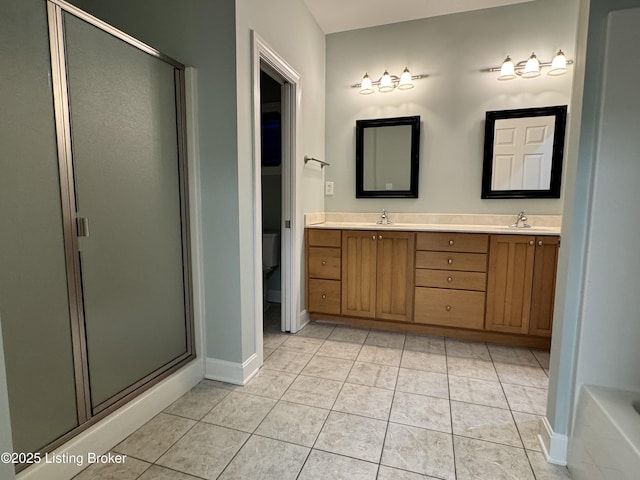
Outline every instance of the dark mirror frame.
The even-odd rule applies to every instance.
[[[567,111],[567,105],[558,106],[531,108],[510,110],[492,111],[486,113],[483,170],[481,199],[529,198],[560,198]],[[555,123],[551,171],[550,188],[546,190],[492,190],[493,150],[494,144],[495,122],[502,119],[535,117],[537,116],[555,116]]]
[[[356,198],[418,198],[418,179],[419,157],[420,135],[420,116],[410,116],[406,117],[401,117],[361,120],[356,120]],[[409,190],[364,190],[364,129],[371,128],[389,126],[399,126],[402,125],[407,125],[411,126],[411,131],[410,186]]]

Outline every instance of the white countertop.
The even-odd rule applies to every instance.
[[[353,230],[384,230],[407,231],[453,232],[476,233],[492,233],[530,235],[560,235],[561,229],[561,216],[550,216],[528,215],[530,228],[512,228],[508,226],[516,220],[514,215],[485,215],[411,214],[397,214],[389,213],[392,224],[377,224],[380,214],[362,213],[336,213],[329,212],[317,214],[307,214],[305,220],[306,228]]]

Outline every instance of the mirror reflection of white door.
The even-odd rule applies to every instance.
[[[492,190],[550,190],[555,121],[555,116],[538,116],[532,117],[495,120],[493,169]]]

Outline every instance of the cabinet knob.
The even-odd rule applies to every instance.
[[[382,235],[379,235],[378,238],[379,239],[381,240],[383,237]]]
[[[449,305],[448,305],[445,307],[446,311],[451,311],[452,307]]]
[[[530,246],[533,246],[534,245],[534,241],[532,239],[529,243]]]
[[[543,241],[541,240],[539,241],[538,242],[538,246],[543,246]]]
[[[323,265],[321,266],[326,266],[327,262],[326,260],[322,260],[321,264]]]
[[[326,294],[322,294],[321,297],[322,299],[326,299]]]
[[[453,246],[454,244],[454,240],[449,240],[449,242],[448,242],[450,246]]]
[[[372,238],[372,240],[376,240],[376,235],[373,235]]]
[[[448,283],[450,283],[454,280],[453,279],[452,277],[448,277],[447,280]]]
[[[453,259],[450,258],[447,260],[448,264],[452,264],[453,263]]]

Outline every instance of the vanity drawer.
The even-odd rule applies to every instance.
[[[434,252],[430,251],[417,251],[415,264],[416,268],[422,268],[442,270],[467,271],[478,272],[486,272],[487,268],[487,255],[479,253],[442,252],[438,251]]]
[[[317,247],[309,247],[308,254],[308,275],[313,278],[340,280],[341,276],[341,251],[339,248]]]
[[[465,290],[482,291],[486,291],[486,274],[478,272],[454,271],[424,269],[416,269],[415,285],[418,287],[427,287]]]
[[[456,290],[448,290],[432,288],[415,287],[415,296],[414,322],[435,325],[483,330],[485,305],[485,292],[479,292]]]
[[[422,232],[417,234],[416,245],[416,250],[448,251],[455,252],[484,253],[488,252],[488,246],[489,238],[488,234],[449,233],[445,232]]]
[[[341,230],[310,229],[307,229],[307,237],[309,246],[331,247],[341,247]]]
[[[308,300],[308,309],[310,313],[322,313],[339,315],[341,306],[341,282],[336,280],[309,279],[307,296]]]

